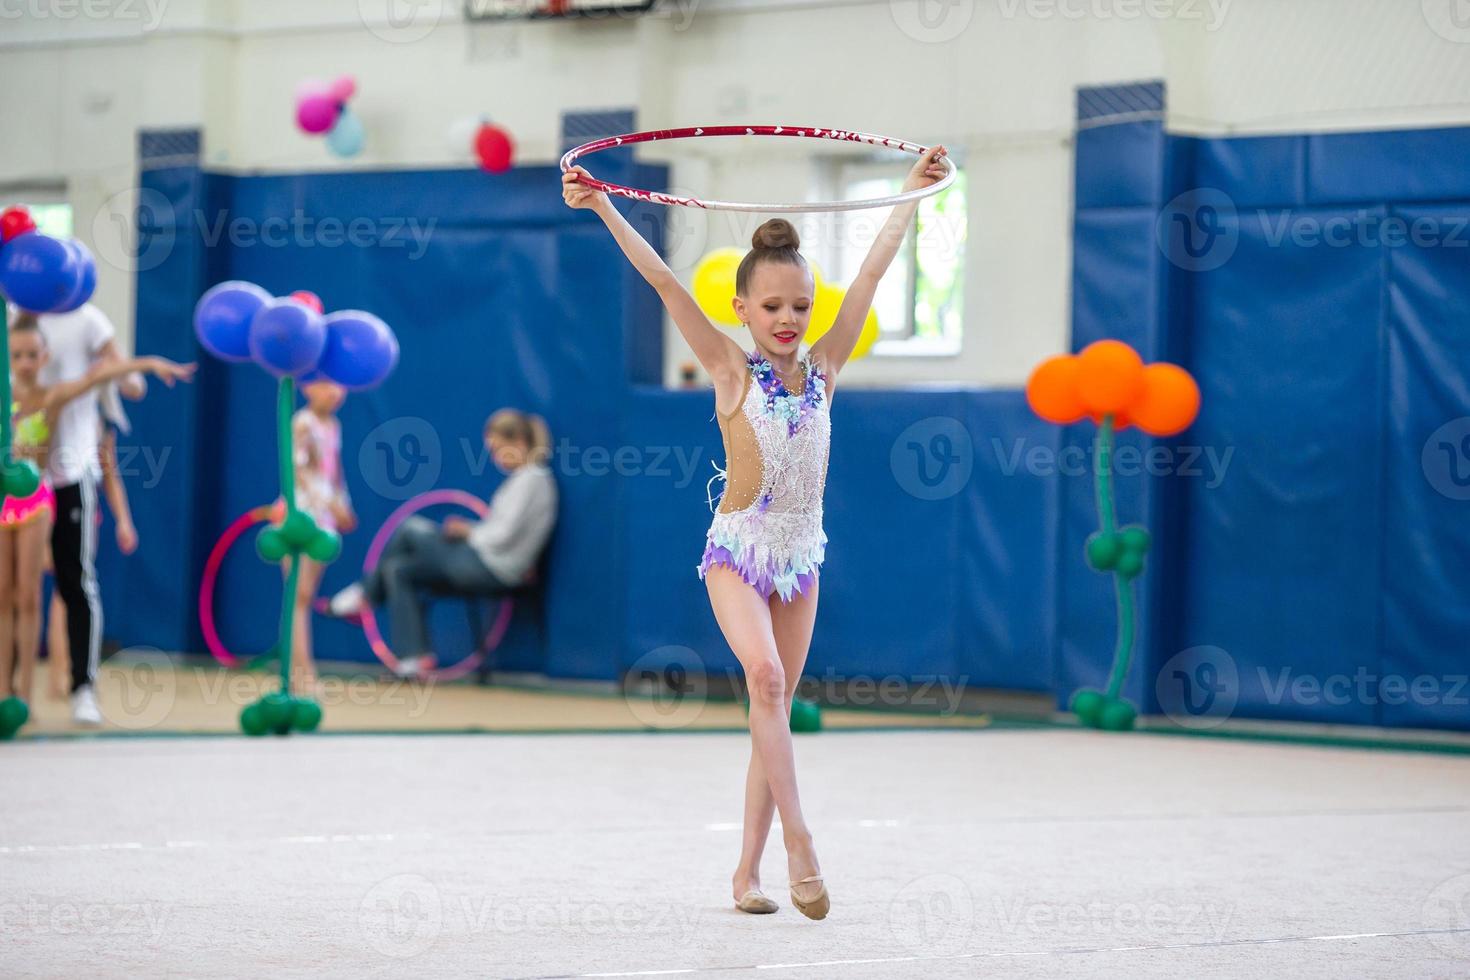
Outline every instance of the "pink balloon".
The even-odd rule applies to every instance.
[[[356,81],[351,75],[338,78],[330,85],[329,94],[339,102],[345,102],[353,97],[356,90]]]
[[[328,94],[317,94],[301,97],[297,104],[297,122],[302,130],[311,134],[320,134],[328,132],[336,123],[341,107],[340,102]]]

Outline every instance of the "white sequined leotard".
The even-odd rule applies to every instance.
[[[809,355],[798,362],[805,380],[798,394],[789,393],[766,358],[754,353],[747,357],[748,373],[740,407],[720,419],[727,468],[715,476],[726,482],[698,569],[701,579],[713,565],[730,567],[765,598],[776,592],[785,603],[808,590],[816,580],[827,540],[822,527],[822,504],[830,441],[829,401],[825,375],[814,367]]]

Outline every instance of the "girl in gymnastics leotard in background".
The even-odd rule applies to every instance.
[[[52,486],[43,480],[36,492],[25,498],[6,498],[0,510],[0,699],[13,693],[29,701],[40,634],[41,589],[46,546],[56,507]],[[62,407],[95,387],[138,370],[155,375],[168,384],[192,378],[195,368],[154,356],[100,363],[82,378],[46,387],[39,382],[39,373],[47,358],[46,345],[35,316],[21,312],[9,329],[10,363],[13,385],[13,447],[16,455],[34,461],[43,471],[53,429]]]

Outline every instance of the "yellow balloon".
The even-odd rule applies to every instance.
[[[880,327],[876,311],[870,308],[851,356],[849,360],[857,360],[867,355],[871,350],[879,338]]]
[[[816,288],[808,328],[805,339],[808,344],[813,344],[832,328],[845,296],[845,290],[841,287],[828,283],[822,283]]]
[[[740,326],[741,322],[731,306],[735,295],[736,271],[745,254],[737,248],[728,247],[714,250],[701,259],[694,272],[692,283],[692,294],[703,312],[714,321],[729,326]]]

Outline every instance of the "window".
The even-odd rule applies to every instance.
[[[32,217],[41,233],[58,238],[69,238],[73,236],[73,215],[71,205],[64,203],[36,203],[27,205]]]
[[[916,219],[873,300],[881,329],[874,355],[954,355],[961,349],[967,224],[966,177],[963,170],[946,192],[921,200]],[[887,214],[886,210],[836,212],[825,240],[823,268],[828,279],[847,284],[856,274]],[[836,163],[833,184],[842,199],[882,197],[898,193],[903,181],[902,169],[895,175],[895,163],[847,162]]]
[[[13,185],[0,187],[0,210],[13,205],[20,205],[27,208],[41,233],[58,238],[70,238],[74,235],[72,206],[66,201],[65,188],[56,186]]]

